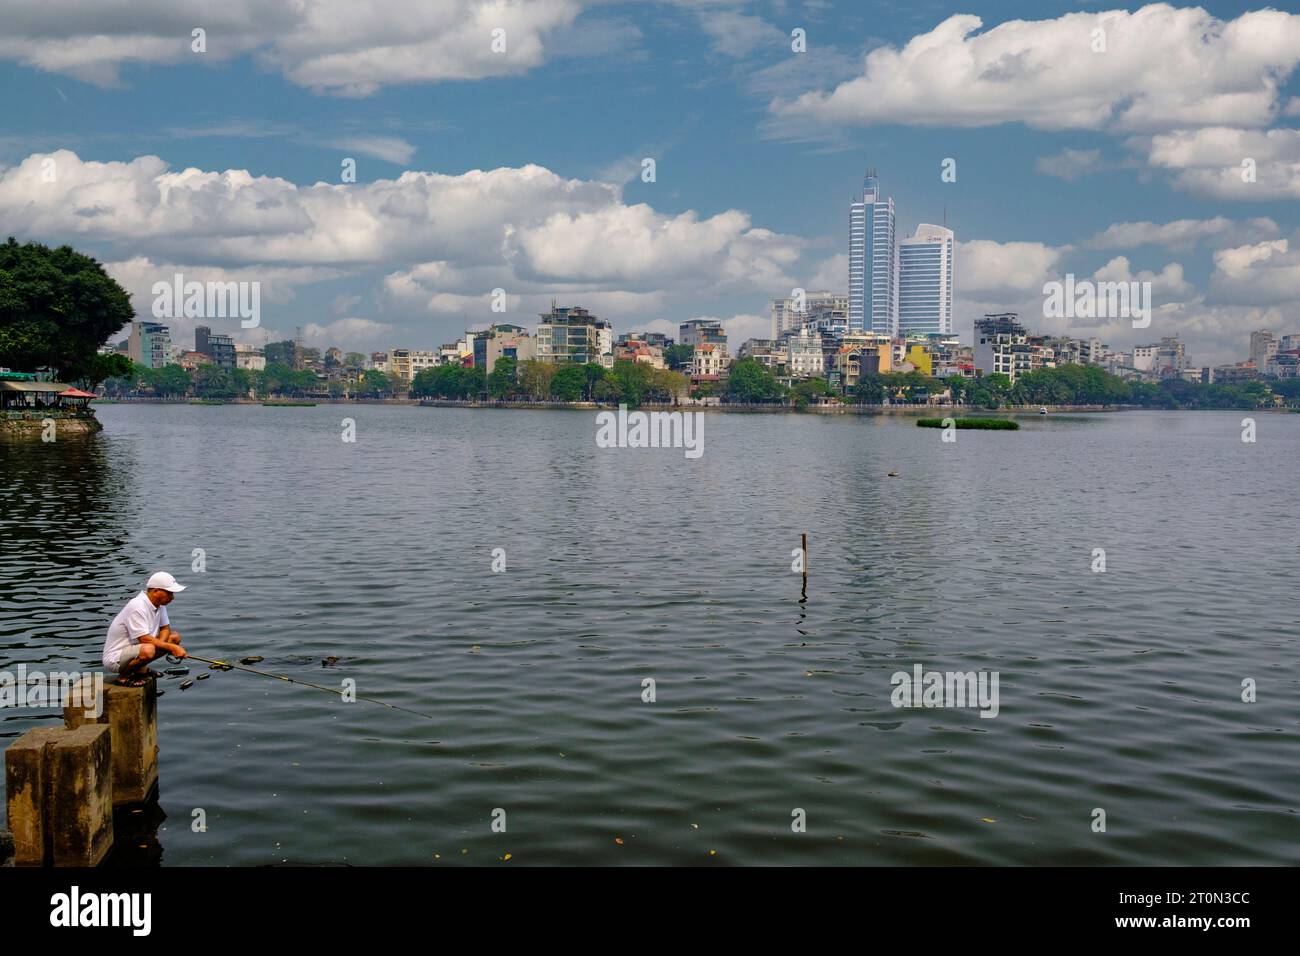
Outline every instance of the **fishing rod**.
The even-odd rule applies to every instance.
[[[345,691],[334,688],[263,671],[241,664],[236,664],[224,661],[206,659],[186,652],[186,658],[178,658],[176,661],[193,660],[227,669],[238,669],[261,676],[281,681],[300,685],[324,691],[341,697]],[[367,702],[430,719],[436,719],[431,715],[416,711],[379,700],[357,695],[355,699]]]

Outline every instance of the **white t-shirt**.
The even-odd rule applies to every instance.
[[[104,665],[111,668],[125,646],[139,642],[138,638],[144,635],[156,636],[162,626],[170,624],[165,606],[155,607],[143,590],[127,603],[114,619],[108,630],[103,656]]]

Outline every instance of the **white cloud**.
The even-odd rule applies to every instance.
[[[325,325],[309,323],[303,327],[304,338],[308,341],[324,342],[344,348],[351,347],[360,350],[366,350],[377,339],[392,332],[393,326],[364,318],[348,317],[333,321]]]
[[[867,53],[859,76],[828,91],[772,101],[771,112],[829,125],[890,123],[974,127],[1018,121],[1037,128],[1148,131],[1216,125],[1264,126],[1279,112],[1279,88],[1300,61],[1300,16],[1271,10],[1250,12],[1225,23],[1198,8],[1180,9],[1155,3],[1132,12],[1069,13],[1053,20],[1011,20],[980,33],[981,18],[956,14],[899,48],[889,45]],[[1093,52],[1093,30],[1105,30],[1106,52]]]
[[[1158,274],[1146,269],[1133,274],[1128,257],[1119,256],[1114,258],[1094,272],[1093,279],[1100,281],[1115,282],[1150,282],[1153,300],[1153,304],[1167,303],[1172,300],[1180,300],[1189,296],[1194,292],[1193,287],[1185,281],[1182,265],[1178,263],[1169,263]]]
[[[190,61],[204,64],[254,52],[265,64],[280,69],[291,82],[321,92],[364,97],[387,85],[473,79],[521,73],[544,62],[546,41],[553,32],[571,25],[582,9],[578,0],[388,0],[377,4],[345,0],[228,0],[217,6],[203,0],[64,0],[57,4],[33,4],[26,0],[0,0],[0,21],[6,24],[0,43],[0,57],[52,72],[63,73],[106,87],[120,83],[119,68],[128,63],[171,64]],[[207,30],[207,53],[191,52],[191,30],[197,26]],[[492,50],[493,29],[505,30],[505,52]]]
[[[1161,224],[1149,221],[1115,223],[1082,244],[1088,248],[1104,249],[1115,248],[1131,248],[1144,245],[1157,245],[1169,248],[1190,249],[1200,241],[1243,242],[1278,235],[1278,224],[1273,220],[1264,216],[1238,222],[1219,215],[1210,219],[1184,219]]]
[[[974,240],[966,242],[958,242],[954,257],[954,286],[956,293],[964,297],[1012,298],[1032,293],[1041,294],[1042,285],[1054,276],[1062,255],[1070,250],[1070,246],[1052,247],[1038,242],[1011,242],[1001,243],[989,240]]]
[[[1293,303],[1300,299],[1300,248],[1296,248],[1286,239],[1278,239],[1217,251],[1214,256],[1215,270],[1210,279],[1210,297],[1213,301],[1241,305],[1291,305],[1288,325],[1296,325]]]
[[[181,264],[170,261],[155,261],[145,256],[136,256],[129,259],[104,262],[105,271],[127,291],[138,317],[151,318],[154,298],[153,287],[156,282],[174,283],[174,275],[181,274],[186,282],[258,282],[262,325],[254,329],[243,329],[238,318],[189,318],[182,316],[166,317],[173,343],[188,348],[192,348],[194,328],[204,324],[219,332],[233,335],[237,341],[260,342],[286,306],[294,299],[299,289],[315,283],[337,278],[342,274],[338,270],[312,267],[276,267],[252,266],[230,269],[198,263]]]
[[[1204,129],[1178,131],[1131,141],[1130,145],[1145,150],[1150,166],[1171,171],[1175,185],[1200,194],[1222,199],[1249,200],[1300,199],[1300,129],[1250,130],[1218,126]],[[1247,175],[1247,160],[1253,161],[1253,174]]]

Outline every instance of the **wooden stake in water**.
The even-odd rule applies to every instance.
[[[807,533],[801,534],[801,548],[803,560],[802,569],[802,577],[806,583],[808,571]]]

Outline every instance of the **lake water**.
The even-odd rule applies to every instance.
[[[1300,645],[1296,576],[1300,415],[1258,414],[1258,441],[1243,443],[1240,412],[1025,416],[1020,432],[961,431],[955,444],[903,417],[707,414],[702,458],[674,449],[597,448],[595,413],[356,406],[296,408],[111,405],[98,408],[106,432],[89,439],[1,446],[0,653],[4,666],[98,668],[106,625],[154,569],[170,569],[189,587],[168,609],[191,651],[206,657],[264,656],[263,670],[334,686],[351,677],[359,693],[432,714],[430,720],[238,672],[218,673],[182,693],[171,679],[159,706],[163,864],[495,864],[510,853],[512,864],[1294,864],[1300,861]],[[1001,710],[893,707],[891,674],[925,670],[997,672]],[[0,744],[56,717],[50,711],[2,710]],[[806,598],[790,552],[810,535]],[[341,418],[356,419],[356,443],[342,442]],[[1257,682],[1257,701],[1242,702],[1245,678]],[[1094,809],[1106,811],[1106,833],[1093,832]],[[192,571],[194,548],[205,551],[206,572]],[[796,809],[806,813],[806,833],[791,831]],[[1096,548],[1105,549],[1106,572],[1092,571]],[[208,831],[190,828],[201,807]]]

